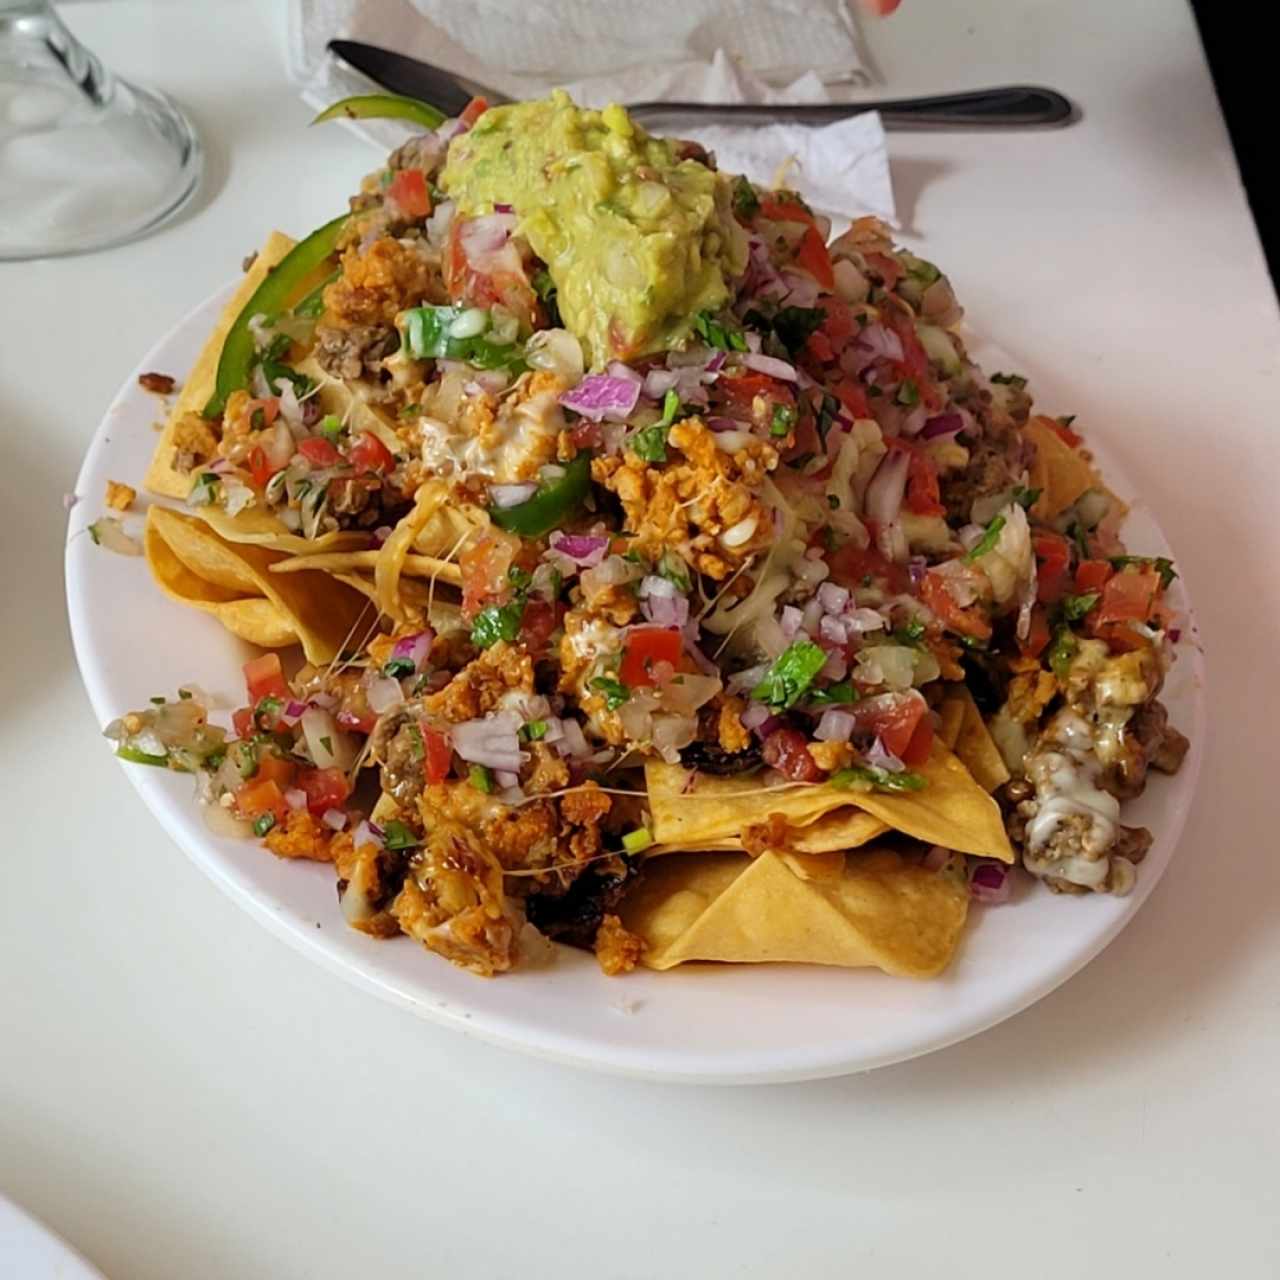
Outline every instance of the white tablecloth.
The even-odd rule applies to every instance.
[[[0,1184],[116,1278],[437,1276],[487,1278],[1035,1276],[1273,1277],[1280,1271],[1276,1163],[1280,1117],[1280,928],[1274,920],[1280,871],[1274,815],[1280,595],[1276,594],[1280,323],[1189,12],[1180,0],[911,1],[868,37],[876,67],[898,93],[1016,81],[1053,83],[1084,104],[1084,123],[1058,134],[896,134],[891,143],[901,213],[925,252],[949,270],[976,326],[1003,344],[1055,411],[1073,410],[1115,450],[1165,520],[1198,605],[1208,653],[1215,737],[1197,804],[1175,865],[1130,929],[1079,977],[1025,1014],[977,1039],[912,1064],[842,1081],[759,1090],[666,1088],[580,1074],[477,1044],[378,1002],[292,952],[224,898],[157,829],[100,740],[73,664],[62,601],[62,496],[108,398],[153,339],[230,275],[270,222],[298,232],[331,216],[373,157],[342,131],[314,130],[282,76],[272,10],[243,0],[197,5],[130,0],[68,9],[68,18],[114,67],[169,89],[191,108],[210,152],[208,182],[197,204],[176,224],[135,246],[76,260],[0,266],[0,411],[3,415],[0,734],[5,812],[0,937]]]

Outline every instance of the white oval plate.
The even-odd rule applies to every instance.
[[[1188,628],[1164,693],[1174,722],[1193,739],[1191,753],[1176,778],[1153,777],[1144,797],[1125,806],[1126,822],[1149,826],[1157,836],[1130,897],[1060,898],[1021,876],[1012,904],[974,911],[957,958],[945,976],[927,983],[891,978],[877,972],[794,966],[689,966],[662,974],[643,971],[611,980],[601,975],[592,956],[558,947],[553,962],[539,962],[491,981],[475,978],[404,938],[379,942],[343,925],[331,867],[279,861],[252,843],[214,837],[193,800],[190,777],[126,764],[124,770],[162,826],[220,887],[282,937],[333,971],[414,1012],[497,1043],[572,1064],[656,1079],[729,1083],[799,1080],[870,1069],[930,1052],[983,1031],[1051,992],[1101,951],[1137,911],[1169,863],[1194,793],[1204,738],[1201,660],[1194,629]],[[102,514],[106,479],[141,484],[164,406],[137,386],[137,372],[154,370],[179,376],[189,369],[231,290],[231,285],[190,314],[148,354],[112,403],[83,462],[69,523],[66,574],[71,630],[84,683],[101,724],[191,680],[233,707],[242,688],[241,665],[252,652],[208,617],[163,598],[142,561],[94,547],[84,527]],[[1126,530],[1130,546],[1145,554],[1173,554],[1151,515],[1137,501]],[[1103,472],[1121,493],[1134,493],[1102,455]],[[130,513],[125,526],[138,534],[142,519]],[[1172,600],[1187,610],[1179,582]]]
[[[28,1280],[105,1280],[101,1273],[44,1225],[12,1201],[0,1193],[0,1275]]]

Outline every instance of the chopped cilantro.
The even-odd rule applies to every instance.
[[[539,719],[530,721],[523,725],[519,731],[519,736],[522,741],[529,742],[540,740],[546,735],[549,726],[546,720]]]
[[[253,714],[253,721],[258,728],[264,731],[268,731],[274,727],[283,706],[282,699],[270,696],[264,696],[255,706]]]
[[[190,506],[210,505],[216,502],[221,485],[219,477],[215,472],[202,472],[197,477],[190,491],[187,501]],[[96,530],[90,525],[90,533],[95,543],[99,542]]]
[[[411,758],[415,761],[422,761],[425,756],[425,747],[420,727],[416,723],[411,723],[406,726],[411,745],[410,750]]]
[[[678,393],[672,388],[666,392],[663,403],[663,413],[659,425],[670,426],[676,419],[676,415],[680,412],[681,404]]]
[[[1063,625],[1058,627],[1047,655],[1049,666],[1060,681],[1065,683],[1070,668],[1078,651],[1078,640],[1068,625]]]
[[[691,588],[691,580],[688,568],[680,556],[673,552],[664,550],[657,563],[656,569],[658,575],[669,581],[682,593],[687,593]]]
[[[328,734],[320,737],[319,742],[327,754],[331,757],[334,755],[332,740]]]
[[[927,787],[927,780],[920,774],[908,771],[894,772],[872,766],[855,766],[832,773],[827,781],[830,785],[839,789],[864,791],[875,789],[894,791],[916,791]]]
[[[816,424],[820,440],[825,444],[831,426],[838,416],[842,407],[840,402],[835,396],[824,392],[821,405]]]
[[[890,633],[889,638],[900,645],[912,647],[921,647],[926,629],[924,622],[919,617],[913,617]]]
[[[382,676],[397,679],[413,674],[416,666],[413,661],[406,657],[392,657],[382,666]]]
[[[732,328],[717,320],[711,311],[703,311],[693,318],[693,328],[708,345],[723,351],[744,351],[748,349],[745,337],[741,330]]]
[[[1013,501],[1027,510],[1031,509],[1044,491],[1040,488],[1033,488],[1019,485],[1014,488],[1012,495]]]
[[[810,691],[807,698],[808,702],[814,705],[841,704],[852,704],[860,699],[860,694],[849,680],[829,685],[826,689],[815,689]]]
[[[1060,425],[1070,428],[1076,419],[1077,414],[1068,414],[1066,415],[1059,415],[1057,419]]]
[[[185,688],[180,688],[178,691],[179,700],[190,700],[193,696],[192,691]]]
[[[1076,545],[1080,560],[1091,559],[1091,551],[1087,532],[1079,521],[1074,521],[1068,531]]]
[[[491,771],[483,765],[471,764],[468,771],[468,779],[472,787],[483,794],[492,794],[494,787],[494,780]]]
[[[788,460],[787,465],[791,468],[797,470],[803,469],[808,463],[812,461],[815,455],[811,452],[804,452]]]
[[[995,372],[991,376],[989,381],[993,384],[1010,386],[1016,390],[1021,390],[1025,388],[1028,380],[1024,376],[1014,373]]]
[[[1061,604],[1063,616],[1069,621],[1078,621],[1087,615],[1096,605],[1101,597],[1096,591],[1083,594],[1065,596]]]
[[[750,221],[760,209],[760,201],[754,187],[749,180],[744,177],[739,177],[734,185],[733,198],[733,207],[736,214],[743,220]]]
[[[505,605],[490,605],[480,611],[472,622],[471,639],[478,649],[487,649],[500,641],[514,642],[519,632],[525,604],[523,598],[518,598]]]
[[[884,394],[883,389],[874,383],[869,383],[865,388],[868,398],[881,398]]]
[[[900,260],[906,263],[906,273],[909,278],[924,286],[930,285],[938,280],[941,276],[941,272],[932,262],[904,252],[898,255]]]
[[[331,414],[325,416],[318,425],[318,431],[336,446],[343,429],[342,421],[336,416]]]
[[[560,327],[561,319],[558,304],[558,294],[556,286],[550,275],[549,270],[544,267],[535,273],[532,280],[532,286],[548,313],[548,327]]]
[[[153,696],[148,699],[154,705],[161,706],[165,705],[166,699],[162,696]]]
[[[779,403],[774,406],[771,422],[770,432],[773,437],[786,437],[797,422],[798,414],[795,405]]]
[[[591,687],[601,693],[605,698],[607,710],[614,710],[628,701],[630,697],[630,690],[615,677],[606,675],[594,677],[590,682]]]
[[[901,384],[895,398],[898,404],[908,407],[912,407],[918,404],[920,399],[919,390],[914,380],[906,377]]]
[[[967,562],[973,562],[994,549],[1007,520],[1003,514],[997,514],[987,526],[981,538],[966,554],[964,558]]]
[[[420,414],[422,410],[422,406],[416,402],[412,404],[407,404],[400,409],[398,416],[402,419],[406,419],[411,418]]]
[[[780,309],[773,318],[771,327],[779,340],[791,355],[798,354],[805,346],[809,338],[825,322],[826,314],[821,308],[807,308],[796,306],[788,306]]]
[[[405,823],[397,819],[391,819],[382,824],[384,846],[389,850],[401,850],[418,846],[422,842]]]
[[[660,422],[636,431],[627,442],[627,447],[641,460],[652,463],[665,463],[667,459],[667,444],[668,426]]]
[[[833,510],[839,509],[840,501],[836,494],[827,494],[827,500],[829,508]]]
[[[274,814],[270,812],[263,812],[253,823],[253,831],[256,836],[262,837],[268,834],[277,824],[277,820]]]
[[[1166,557],[1149,557],[1126,555],[1108,558],[1110,565],[1115,569],[1120,570],[1128,566],[1149,567],[1157,569],[1160,574],[1162,587],[1167,589],[1178,576],[1171,560]]]
[[[512,565],[508,570],[507,577],[509,582],[519,591],[527,591],[532,581],[532,573],[518,565]]]
[[[794,705],[810,685],[827,660],[826,651],[809,640],[795,640],[777,659],[751,693],[752,698],[765,703],[776,710],[786,709]]]

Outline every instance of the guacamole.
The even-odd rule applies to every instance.
[[[729,280],[746,270],[746,236],[732,215],[730,180],[694,159],[679,159],[672,141],[650,137],[616,104],[601,111],[579,109],[562,90],[547,99],[492,108],[452,143],[440,184],[465,216],[488,213],[498,204],[511,206],[534,253],[547,264],[565,326],[579,338],[591,367],[683,345],[698,312],[723,306],[730,299]]]

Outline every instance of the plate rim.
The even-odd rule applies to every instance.
[[[330,972],[392,1004],[478,1040],[565,1065],[628,1078],[671,1083],[738,1085],[794,1082],[838,1077],[909,1061],[967,1040],[1022,1012],[1070,980],[1101,953],[1138,914],[1178,853],[1190,811],[1198,796],[1208,723],[1204,654],[1186,582],[1180,584],[1188,622],[1177,660],[1191,669],[1191,747],[1179,773],[1180,786],[1165,800],[1160,814],[1170,852],[1154,874],[1140,875],[1123,913],[1098,930],[1059,967],[1032,984],[955,1020],[942,1033],[906,1047],[856,1055],[808,1046],[797,1052],[784,1045],[767,1055],[752,1049],[751,1065],[732,1063],[732,1052],[696,1055],[682,1067],[677,1061],[667,1062],[644,1047],[617,1041],[606,1047],[588,1038],[448,1001],[416,998],[369,967],[329,946],[327,936],[297,915],[296,908],[243,885],[211,840],[197,839],[189,825],[171,812],[179,807],[147,771],[120,766],[160,828],[220,890],[283,941]],[[138,375],[157,364],[157,356],[228,297],[237,283],[233,279],[193,307],[154,342],[112,398],[94,432],[77,474],[75,493],[91,501],[87,488],[114,423],[133,394]],[[74,541],[80,531],[74,509],[69,515],[64,555],[64,586],[74,655],[89,700],[100,725],[120,712],[108,702],[103,673],[90,643],[91,628],[83,597],[76,593],[79,578]],[[1106,473],[1123,495],[1140,492],[1106,451]],[[1175,548],[1149,507],[1146,513],[1171,554]]]

